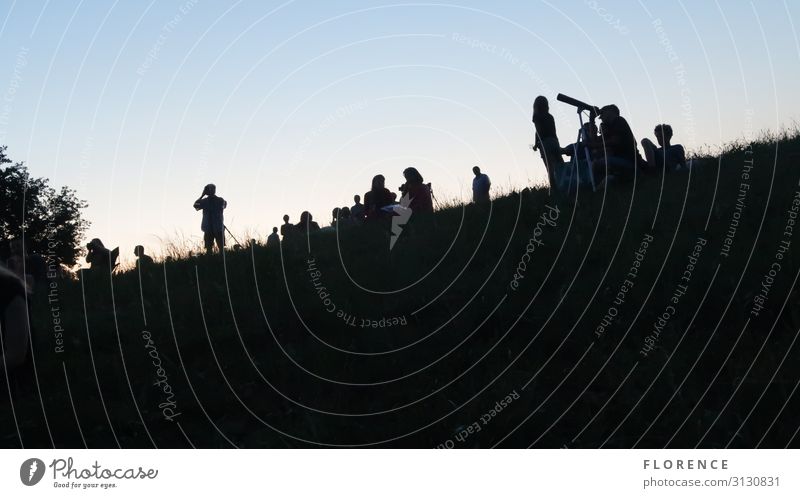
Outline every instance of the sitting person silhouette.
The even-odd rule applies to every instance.
[[[365,214],[367,220],[387,219],[391,218],[392,213],[383,208],[395,204],[397,198],[396,194],[388,190],[385,186],[385,177],[382,175],[377,175],[373,178],[371,190],[365,194],[364,198]]]
[[[347,227],[352,226],[356,223],[356,219],[352,217],[351,209],[345,206],[340,209],[339,214],[339,218],[337,224],[337,228],[343,228]]]
[[[424,184],[424,179],[415,167],[409,167],[402,172],[406,181],[399,189],[403,195],[403,199],[400,204],[409,208],[414,214],[425,213],[433,213],[433,208],[430,184]]]
[[[154,264],[153,258],[145,254],[143,245],[137,245],[134,250],[134,254],[137,258],[136,263],[137,267],[140,266],[150,265]]]
[[[482,173],[480,167],[474,166],[472,170],[475,176],[472,181],[473,201],[476,204],[490,202],[490,194],[491,182],[488,176],[484,173]]]
[[[307,211],[301,212],[300,221],[294,228],[297,233],[307,234],[321,230],[320,229],[319,225],[313,221],[312,215]]]
[[[597,144],[593,153],[595,178],[600,178],[604,175],[608,175],[601,181],[600,186],[604,186],[608,177],[630,180],[634,177],[637,167],[643,167],[644,162],[639,155],[636,140],[627,121],[621,116],[618,107],[612,104],[604,106],[600,112],[600,118],[602,122],[600,129],[602,140]]]
[[[365,206],[361,202],[361,197],[355,194],[354,199],[355,204],[349,209],[351,218],[354,220],[361,221],[364,219],[365,211]]]
[[[85,258],[86,262],[90,264],[90,268],[94,273],[97,269],[106,272],[111,272],[116,265],[116,261],[120,249],[108,250],[99,238],[93,238],[87,245],[87,254]]]
[[[204,234],[204,244],[207,255],[213,252],[214,245],[215,241],[219,250],[223,252],[225,243],[224,236],[225,225],[223,212],[227,205],[226,201],[222,198],[216,195],[216,187],[213,183],[205,186],[200,198],[194,202],[193,207],[198,211],[203,210],[201,229]]]
[[[685,151],[683,146],[679,144],[672,145],[671,140],[673,136],[673,131],[671,126],[667,124],[660,124],[655,127],[654,132],[659,145],[658,147],[650,140],[646,138],[642,140],[641,144],[644,151],[646,160],[649,168],[654,169],[668,171],[677,170],[684,166],[686,162]]]
[[[295,228],[295,225],[289,222],[290,218],[288,214],[283,216],[284,225],[281,225],[280,232],[281,236],[285,239],[292,234]]]
[[[561,154],[574,159],[574,156],[577,148],[578,159],[582,160],[585,159],[584,152],[584,146],[588,146],[590,151],[590,155],[593,159],[595,157],[595,153],[598,149],[602,149],[602,145],[598,133],[598,129],[596,125],[592,120],[583,124],[582,129],[578,142],[569,145],[561,149]]]
[[[267,239],[266,247],[276,247],[280,246],[280,238],[278,235],[278,227],[273,227],[272,232]]]
[[[553,185],[555,178],[555,168],[564,163],[561,154],[561,149],[557,135],[555,121],[552,115],[549,111],[549,103],[546,97],[539,96],[534,100],[532,122],[534,123],[536,131],[535,142],[533,149],[535,151],[539,151],[548,173],[550,184]]]
[[[26,302],[27,287],[23,281],[10,270],[0,264],[0,334],[2,334],[3,346],[2,364],[0,364],[0,372],[13,371],[24,363],[27,356],[30,332],[28,309]]]

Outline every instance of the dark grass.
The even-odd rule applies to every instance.
[[[259,246],[221,256],[185,258],[105,278],[57,282],[58,305],[66,339],[63,353],[56,353],[50,306],[41,288],[34,301],[36,383],[31,373],[16,379],[15,421],[6,395],[2,412],[2,447],[117,447],[289,447],[327,445],[372,445],[432,447],[451,441],[455,447],[681,447],[780,447],[796,445],[797,334],[800,322],[794,283],[799,269],[794,249],[786,254],[758,318],[749,313],[774,258],[799,181],[800,139],[794,134],[730,146],[718,157],[701,157],[693,171],[640,176],[634,184],[613,185],[603,192],[557,197],[541,187],[511,193],[486,206],[455,206],[413,219],[390,252],[388,226],[365,227],[312,237],[310,256],[305,240],[288,241],[281,252]],[[638,353],[658,316],[665,312],[699,236],[707,240],[686,290],[647,358]],[[594,333],[616,297],[646,233],[653,237],[634,283],[611,323],[599,337]],[[173,422],[164,420],[159,405],[165,398],[142,333],[150,332],[180,413]],[[546,205],[559,208],[557,226],[545,228],[516,291],[509,286]],[[754,160],[744,207],[728,257],[721,254],[748,157]],[[513,390],[520,397],[483,424],[479,420]],[[313,256],[318,279],[341,318],[316,291],[307,261]],[[361,328],[362,318],[379,321],[382,317],[402,319],[406,325]],[[482,430],[458,439],[454,436],[476,421]]]

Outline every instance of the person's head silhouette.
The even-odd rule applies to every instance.
[[[136,262],[138,266],[141,263],[150,264],[154,262],[153,258],[145,254],[144,247],[141,245],[137,245],[134,250],[134,254],[138,257]]]
[[[305,211],[301,213],[300,219],[300,223],[304,225],[305,225],[309,223],[313,220],[313,218],[309,211]]]
[[[359,195],[355,195],[354,198],[355,205],[359,205],[361,201],[361,196]]]
[[[213,196],[216,194],[216,186],[213,184],[208,184],[207,186],[206,184],[204,191],[206,195]]]
[[[605,106],[601,108],[600,113],[600,118],[604,124],[612,124],[620,116],[620,112],[618,107],[614,104],[610,104]]]
[[[543,96],[538,96],[534,101],[533,107],[534,113],[538,114],[547,113],[549,112],[549,103],[547,98]]]
[[[287,214],[283,216],[283,221],[286,223],[288,223],[290,218],[288,214]]]
[[[278,227],[273,227],[272,231],[274,235],[278,233]]]
[[[478,166],[474,166],[472,170],[475,176],[480,176],[481,172],[480,168]]]
[[[104,245],[100,239],[96,238],[94,238],[88,243],[87,244],[87,248],[90,252],[93,251],[105,249]]]
[[[413,167],[409,167],[403,171],[403,175],[407,182],[411,184],[420,184],[424,182],[424,180],[422,176],[417,169]]]
[[[655,127],[654,132],[660,147],[669,147],[673,135],[673,131],[671,126],[667,124],[660,124]]]
[[[374,176],[372,180],[372,191],[377,191],[381,190],[385,188],[385,178],[384,176],[379,174],[379,175]]]

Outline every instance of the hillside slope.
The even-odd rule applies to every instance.
[[[635,185],[615,185],[603,191],[567,197],[532,188],[495,200],[489,207],[462,206],[412,218],[390,251],[389,226],[359,227],[288,242],[279,251],[260,247],[213,257],[187,258],[112,277],[51,282],[50,297],[39,291],[34,304],[36,373],[20,380],[14,410],[2,410],[2,446],[49,447],[296,447],[300,446],[521,447],[782,447],[795,444],[798,381],[796,340],[800,325],[795,286],[799,270],[793,229],[800,202],[799,138],[791,137],[731,148],[718,159],[708,158],[691,171],[639,177]],[[57,307],[64,343],[56,335],[53,308]]]

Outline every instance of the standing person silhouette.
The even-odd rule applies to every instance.
[[[289,222],[290,218],[288,214],[283,216],[284,223],[280,229],[280,233],[283,239],[290,237],[295,228],[294,224]]]
[[[216,242],[219,251],[223,251],[225,243],[224,238],[224,231],[225,229],[223,211],[227,208],[227,203],[223,198],[216,196],[216,187],[213,183],[205,186],[200,198],[195,201],[193,206],[198,211],[202,209],[203,213],[201,229],[204,233],[204,244],[207,255],[213,252],[214,243]]]
[[[480,167],[474,166],[472,170],[475,176],[472,183],[473,197],[473,203],[477,204],[490,202],[490,194],[491,182],[488,176],[484,173],[482,173]]]
[[[555,169],[564,163],[561,154],[561,149],[557,135],[555,122],[553,117],[549,110],[549,103],[546,97],[539,96],[534,100],[532,121],[535,125],[536,133],[534,151],[538,150],[547,170],[550,183],[551,186],[555,185]]]
[[[276,247],[280,246],[281,241],[278,235],[278,227],[273,227],[272,232],[267,238],[266,247]]]
[[[354,200],[355,204],[350,208],[350,215],[353,220],[361,221],[364,219],[365,211],[365,206],[361,202],[361,195],[355,195]]]

